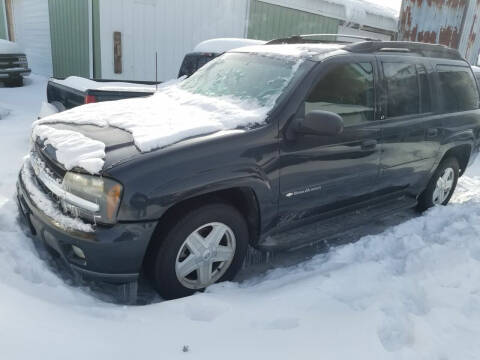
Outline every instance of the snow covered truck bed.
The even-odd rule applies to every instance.
[[[157,83],[144,81],[135,82],[131,81],[95,80],[75,76],[71,76],[64,79],[58,79],[52,78],[48,81],[47,90],[47,99],[48,103],[43,104],[39,117],[47,116],[53,113],[59,112],[89,103],[117,100],[138,97],[143,97],[151,95],[155,92]]]

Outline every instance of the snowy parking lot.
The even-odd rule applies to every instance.
[[[102,301],[89,288],[70,285],[40,259],[32,242],[19,228],[15,200],[15,182],[23,157],[28,153],[30,128],[45,97],[46,78],[31,75],[23,88],[0,88],[0,359],[112,359],[152,358],[165,359],[313,359],[480,359],[480,194],[480,159],[461,179],[450,205],[434,208],[422,215],[405,217],[398,225],[384,227],[379,233],[361,237],[353,243],[337,247],[301,261],[290,261],[288,266],[275,265],[273,269],[244,274],[238,282],[214,285],[204,293],[168,302],[157,301],[145,306],[124,306]],[[282,256],[296,258],[295,254]]]

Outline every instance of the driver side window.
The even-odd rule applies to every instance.
[[[333,112],[339,114],[344,119],[344,126],[351,126],[374,120],[374,82],[373,67],[371,63],[367,62],[358,63],[339,64],[331,69],[317,84],[305,102],[305,114],[315,110],[319,110]]]

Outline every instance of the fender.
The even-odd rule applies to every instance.
[[[183,201],[200,196],[234,188],[248,188],[253,191],[257,199],[261,214],[268,214],[277,209],[277,200],[276,185],[272,183],[262,169],[256,166],[240,168],[236,167],[216,169],[207,171],[202,174],[194,174],[188,177],[176,179],[163,187],[158,187],[148,194],[150,200],[146,210],[149,215],[152,219],[158,219],[171,207]]]
[[[428,181],[437,168],[447,152],[454,148],[464,145],[469,145],[471,149],[469,160],[469,165],[474,157],[475,157],[478,152],[478,147],[477,140],[474,133],[474,129],[466,129],[468,130],[459,131],[452,133],[448,134],[443,140],[440,146],[437,157],[432,168],[429,174]]]
[[[124,192],[117,218],[120,222],[158,221],[168,209],[182,201],[218,191],[241,187],[252,189],[257,199],[262,220],[276,215],[278,197],[279,173],[278,139],[274,137],[276,127],[270,126],[266,128],[222,138],[214,139],[210,142],[198,142],[192,145],[184,144],[161,151],[143,155],[137,160],[114,167],[109,171],[109,175],[116,179],[124,185]]]

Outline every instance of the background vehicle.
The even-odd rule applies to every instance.
[[[0,39],[0,82],[2,82],[8,86],[23,86],[23,76],[29,75],[31,71],[28,67],[27,57],[21,47],[12,42]]]
[[[191,53],[186,54],[179,71],[178,77],[185,76],[190,76],[202,66],[224,53],[230,50],[246,46],[259,45],[265,44],[266,41],[238,38],[220,38],[216,39],[212,39],[204,41],[198,44]]]
[[[480,126],[479,92],[470,65],[454,50],[438,45],[398,42],[367,41],[350,44],[331,42],[316,47],[313,37],[295,37],[276,41],[277,45],[265,45],[237,49],[225,55],[225,61],[215,61],[180,84],[194,91],[199,76],[202,90],[225,89],[235,93],[237,86],[226,80],[218,86],[223,76],[209,77],[208,72],[231,63],[242,66],[241,94],[263,94],[276,79],[296,70],[262,125],[226,133],[193,136],[152,152],[141,153],[135,145],[131,133],[116,127],[98,129],[91,125],[51,124],[53,128],[78,132],[106,144],[105,164],[99,176],[89,176],[79,168],[69,172],[57,160],[54,149],[37,138],[32,156],[41,158],[49,172],[57,177],[51,181],[35,161],[25,164],[18,183],[19,207],[34,234],[42,234],[76,271],[89,276],[120,282],[134,282],[144,269],[157,290],[166,298],[185,296],[219,281],[231,280],[240,268],[248,245],[263,250],[279,250],[301,247],[316,241],[334,242],[340,235],[368,222],[407,208],[417,207],[423,210],[435,205],[447,205],[458,179],[478,154]],[[29,182],[39,183],[37,190],[60,202],[67,218],[81,218],[96,228],[90,233],[62,229],[38,208],[28,189]],[[105,193],[117,195],[118,212],[110,211],[110,218],[103,220],[104,214],[83,206],[81,200],[92,195],[82,188],[90,182],[97,182],[106,180]],[[54,185],[79,177],[74,207],[64,191],[55,191]],[[45,191],[42,184],[54,184],[53,189]],[[302,60],[297,67],[291,54]],[[257,63],[262,65],[256,71],[248,72]]]
[[[65,79],[50,79],[47,86],[47,98],[48,104],[43,104],[39,117],[58,112],[88,103],[117,100],[129,98],[147,96],[153,94],[157,83],[145,81],[124,81],[88,79],[72,76]],[[198,44],[195,48],[193,52],[186,55],[183,61],[180,69],[179,76],[189,76],[209,61],[229,50],[243,46],[264,44],[264,41],[248,39],[234,38],[221,38],[215,39],[207,40]]]
[[[56,79],[52,78],[48,81],[47,88],[47,98],[48,104],[43,104],[39,117],[73,108],[81,105],[90,103],[117,100],[136,97],[140,97],[152,95],[155,91],[156,87],[156,82],[133,82],[102,80],[92,80],[74,76],[63,79]]]

